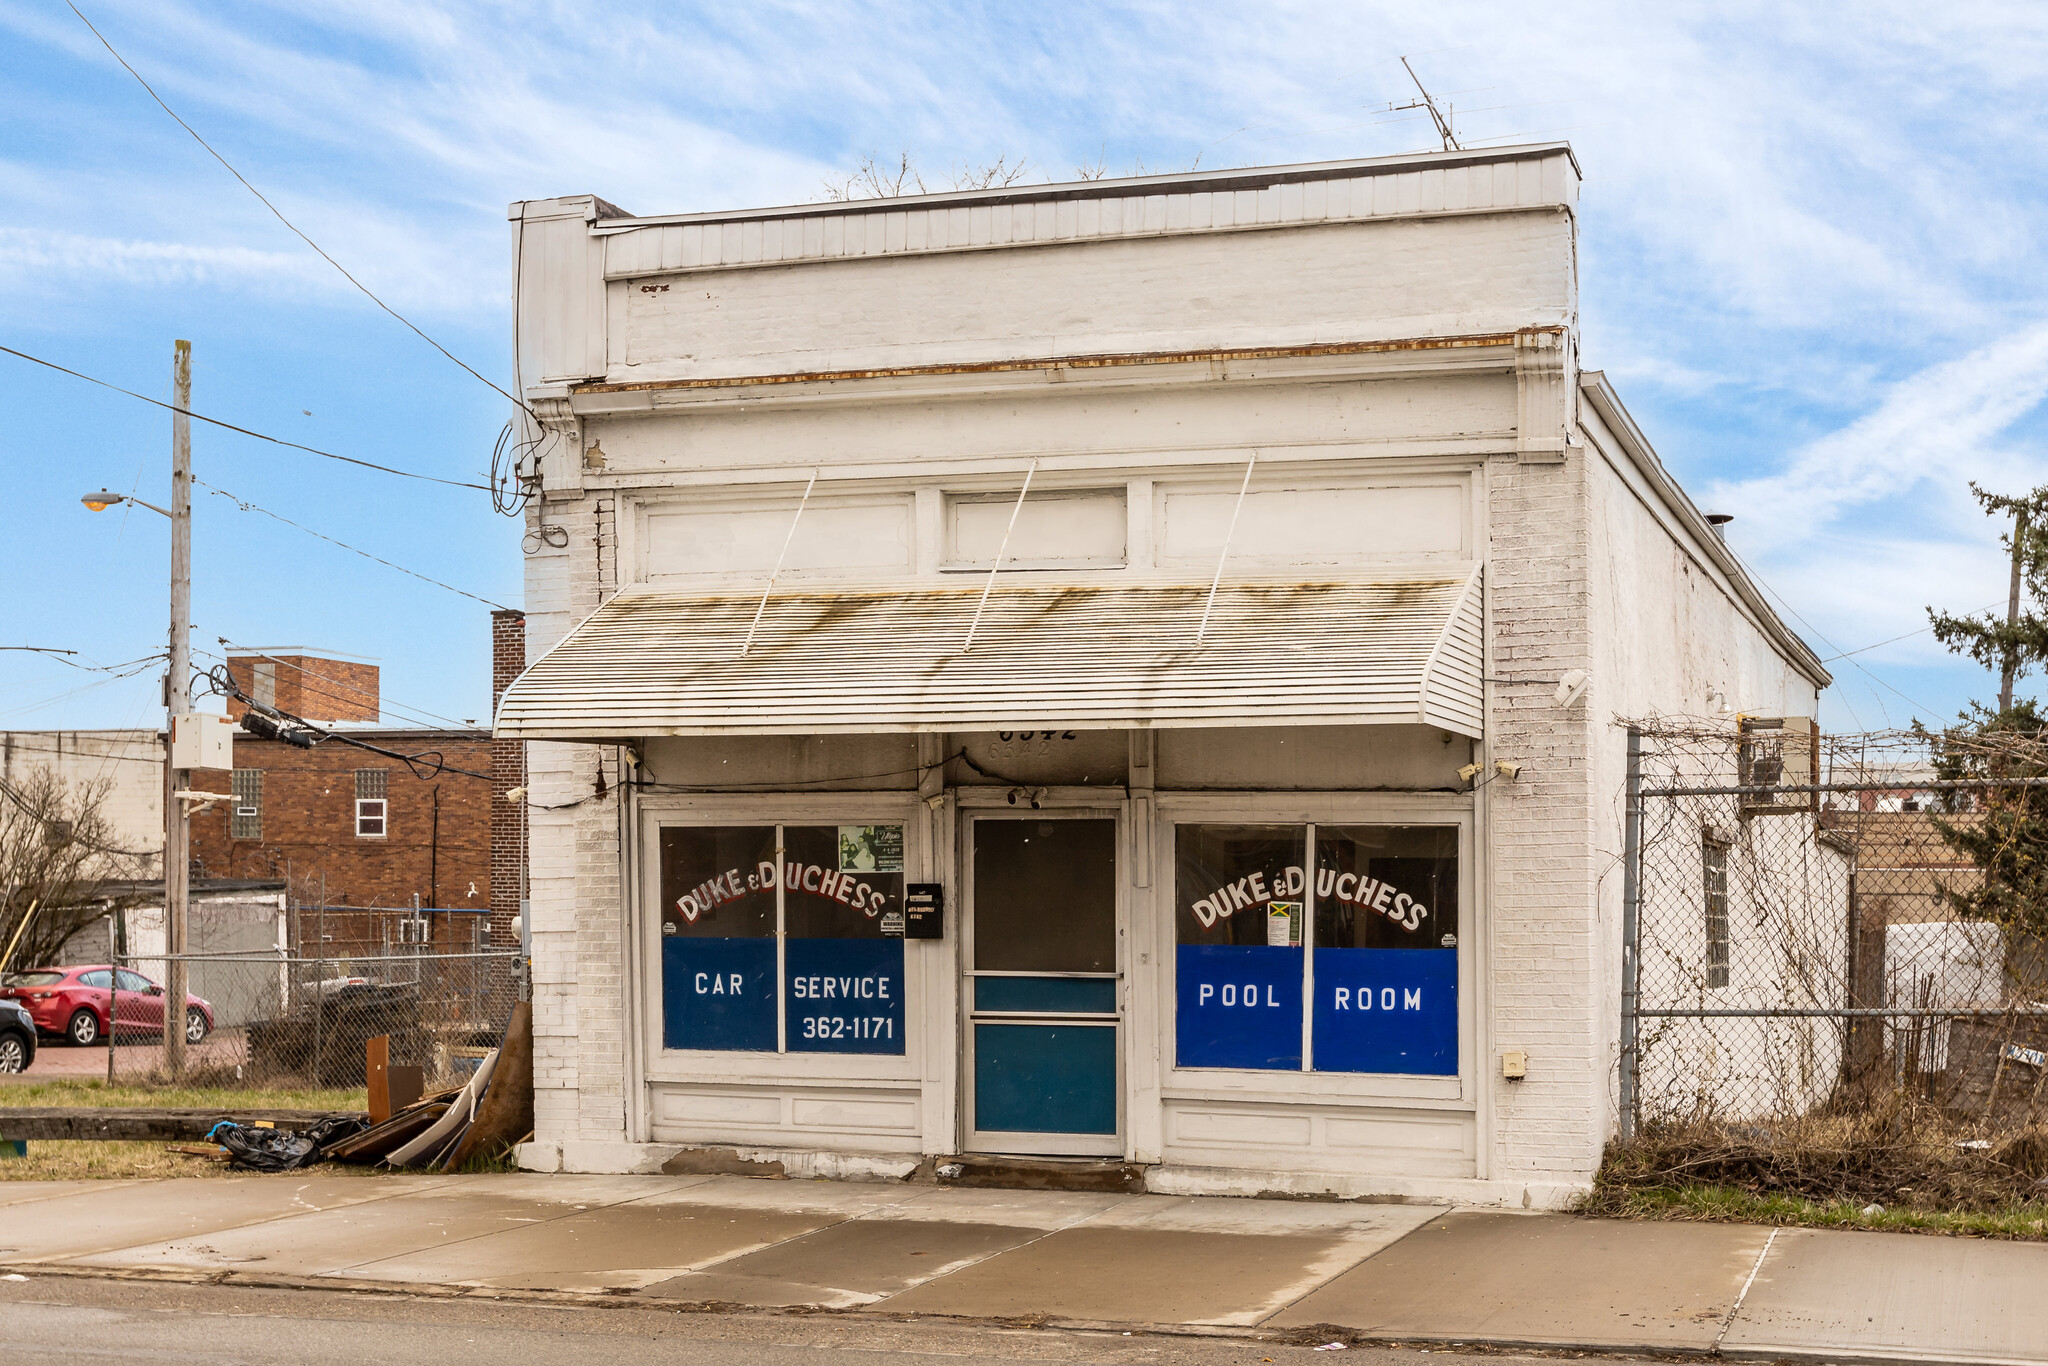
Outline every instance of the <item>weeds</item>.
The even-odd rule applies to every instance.
[[[1822,1227],[1856,1227],[1974,1233],[1990,1236],[2048,1238],[2048,1124],[2033,1125],[1987,1140],[1976,1126],[1906,1094],[1784,1120],[1736,1123],[1705,1118],[1648,1123],[1630,1142],[1610,1145],[1593,1191],[1580,1206],[1585,1213],[1618,1217],[1755,1221]]]

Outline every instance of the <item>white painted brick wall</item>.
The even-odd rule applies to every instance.
[[[529,896],[533,930],[537,1093],[536,1134],[540,1142],[625,1138],[625,950],[621,930],[616,759],[596,745],[529,743]],[[545,501],[530,507],[529,525],[560,526],[568,535],[568,546],[527,559],[528,659],[537,657],[586,617],[617,587],[615,500],[607,496]],[[595,797],[600,762],[605,764],[606,797]]]
[[[1481,1076],[1496,1105],[1492,1163],[1496,1178],[1591,1174],[1600,1159],[1605,1044],[1586,980],[1598,950],[1587,708],[1559,711],[1547,686],[1495,685],[1489,744],[1490,757],[1523,765],[1518,778],[1492,780],[1485,789],[1490,843],[1491,993],[1495,1054],[1481,1059]],[[1496,677],[1550,679],[1589,664],[1587,522],[1584,455],[1574,451],[1563,465],[1522,464],[1510,457],[1492,460],[1489,472],[1491,671]],[[1525,1049],[1530,1055],[1529,1078],[1512,1084],[1499,1079],[1499,1049]]]

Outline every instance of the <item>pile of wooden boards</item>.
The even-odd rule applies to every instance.
[[[502,1045],[483,1056],[466,1085],[421,1098],[396,1110],[389,1118],[324,1150],[323,1156],[341,1162],[455,1171],[474,1158],[495,1159],[531,1133],[533,1125],[531,1009],[524,1001],[516,1006]]]

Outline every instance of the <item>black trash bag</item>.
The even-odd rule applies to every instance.
[[[367,1119],[351,1116],[333,1116],[319,1121],[302,1132],[314,1141],[317,1150],[324,1154],[326,1149],[363,1131],[369,1127]]]
[[[271,1173],[294,1170],[316,1159],[319,1145],[309,1136],[289,1129],[262,1128],[223,1121],[209,1132],[208,1139],[229,1150],[231,1166]]]
[[[244,1125],[231,1121],[221,1121],[208,1133],[208,1139],[229,1150],[231,1166],[269,1173],[292,1171],[319,1160],[324,1147],[360,1132],[365,1126],[361,1119],[334,1117],[320,1121],[305,1131]]]

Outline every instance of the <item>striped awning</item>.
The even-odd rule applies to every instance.
[[[1000,582],[989,596],[970,649],[964,649],[984,586],[979,578],[936,586],[778,588],[766,605],[750,648],[741,653],[761,598],[636,591],[609,600],[514,682],[501,699],[495,734],[522,739],[592,739],[676,735],[971,731],[1023,727],[1093,728],[1419,723],[1477,738],[1482,726],[1482,623],[1478,570],[1466,574],[1360,582],[1226,581],[1217,593],[1206,634],[1198,639],[1210,583],[1056,583],[1020,574]]]

